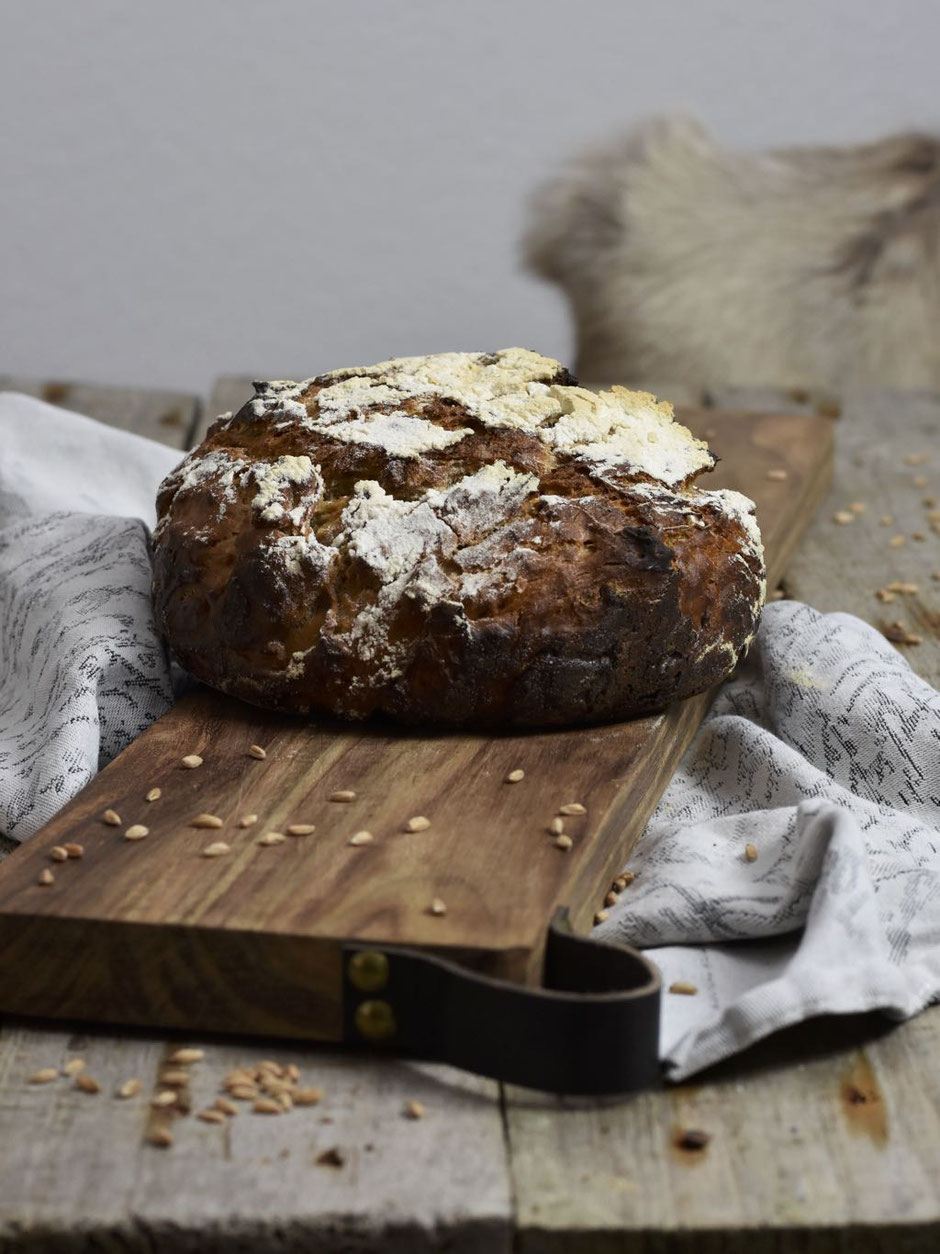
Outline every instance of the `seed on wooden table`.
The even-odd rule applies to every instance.
[[[191,821],[190,826],[194,828],[207,829],[220,829],[223,825],[223,820],[218,816],[211,814],[201,813]]]
[[[286,830],[288,835],[295,836],[305,836],[311,834],[316,830],[314,824],[304,823],[289,825]]]
[[[446,904],[441,898],[437,897],[431,900],[432,901],[429,907],[429,913],[435,916],[442,916],[446,914],[447,910]]]
[[[161,1148],[167,1148],[173,1145],[173,1137],[172,1132],[167,1128],[161,1127],[153,1130],[148,1136],[148,1140],[151,1145]]]
[[[135,824],[128,827],[123,834],[124,840],[133,841],[143,839],[148,836],[149,830],[145,825]]]
[[[241,828],[246,828],[255,824],[258,820],[258,814],[247,814],[241,817],[238,822],[238,826]]]
[[[285,1074],[290,1080],[297,1082],[300,1078],[300,1072],[299,1067],[295,1064],[291,1063],[286,1065],[284,1069]]]
[[[616,905],[619,899],[619,894],[614,891],[609,891],[604,900],[604,905],[608,907]]]
[[[106,824],[112,826],[121,826],[122,821],[118,813],[112,809],[107,809],[103,812],[102,821]]]
[[[766,473],[766,479],[774,481],[785,481],[788,477],[788,472],[782,468],[771,468]]]
[[[160,1075],[160,1083],[169,1087],[177,1087],[185,1085],[189,1082],[189,1073],[185,1070],[171,1068],[163,1071]]]
[[[93,1077],[83,1072],[75,1076],[75,1087],[84,1092],[91,1094],[97,1094],[100,1090],[100,1084]]]
[[[154,787],[148,791],[145,798],[147,802],[154,802],[162,796],[162,790],[158,787]]]
[[[205,1052],[202,1048],[194,1047],[182,1047],[175,1050],[169,1057],[168,1061],[172,1063],[185,1065],[200,1061],[204,1058]]]
[[[229,1087],[230,1094],[234,1099],[245,1101],[254,1099],[258,1096],[257,1089],[254,1085],[242,1084],[234,1084]]]
[[[213,1107],[224,1114],[230,1116],[234,1116],[239,1113],[239,1109],[235,1102],[228,1099],[223,1096],[218,1096],[213,1103]]]
[[[571,849],[573,844],[572,838],[568,835],[563,833],[558,835],[554,839],[553,843],[559,850],[567,851]]]
[[[209,1123],[221,1124],[226,1122],[226,1114],[219,1109],[213,1108],[207,1108],[197,1112],[196,1117],[202,1121]]]
[[[137,1095],[142,1090],[142,1083],[140,1079],[136,1078],[130,1078],[122,1083],[117,1090],[117,1096],[121,1099],[127,1099]]]
[[[151,1100],[150,1104],[152,1107],[159,1108],[167,1107],[176,1103],[178,1095],[175,1091],[167,1089],[156,1094]]]
[[[293,1102],[291,1093],[285,1089],[273,1095],[275,1100],[279,1102],[283,1110],[287,1112],[293,1109]]]
[[[362,846],[372,843],[374,838],[371,832],[366,830],[362,830],[355,833],[347,843],[352,846]]]
[[[62,1069],[64,1074],[68,1076],[76,1076],[84,1070],[86,1065],[85,1060],[80,1058],[73,1058],[66,1063]]]
[[[554,817],[549,824],[549,832],[555,835],[560,835],[564,830],[564,820],[560,817]]]
[[[889,545],[896,548],[904,545],[906,541],[906,536],[899,534],[895,534],[889,541]]]
[[[839,525],[848,525],[854,522],[855,516],[850,510],[840,510],[833,514],[832,520]]]
[[[580,803],[568,803],[559,807],[559,814],[565,816],[573,816],[586,814],[586,809],[584,805]]]
[[[294,1104],[298,1106],[306,1106],[319,1104],[323,1097],[323,1089],[314,1087],[307,1087],[294,1090],[293,1095]]]
[[[405,1103],[403,1112],[406,1117],[413,1120],[418,1120],[423,1118],[426,1112],[424,1105],[420,1101],[414,1100],[410,1100]]]
[[[213,858],[226,855],[231,852],[231,847],[225,842],[219,841],[206,846],[202,851],[202,857]]]
[[[270,831],[263,834],[256,839],[256,844],[264,846],[272,846],[287,842],[287,836],[283,833],[275,831]]]
[[[63,862],[67,861],[69,856],[67,850],[62,846],[53,846],[49,855],[52,860],[58,862]]]
[[[697,994],[698,990],[697,986],[693,983],[686,980],[676,980],[669,987],[669,992],[674,994],[689,995]]]
[[[50,1067],[39,1070],[28,1077],[28,1083],[33,1084],[44,1084],[56,1080],[60,1074],[58,1068]]]
[[[866,503],[856,501],[849,504],[849,510],[856,514],[864,513],[868,507]]]
[[[405,825],[405,830],[411,833],[424,831],[430,828],[430,820],[424,816],[418,815],[410,818]]]
[[[190,754],[185,756],[181,760],[181,766],[186,769],[195,769],[199,767],[203,764],[203,758],[197,754]]]
[[[255,1113],[278,1115],[284,1113],[284,1108],[279,1101],[268,1097],[258,1097],[253,1104],[253,1109]]]
[[[64,847],[70,859],[81,859],[84,855],[84,846],[75,842],[67,842]]]
[[[752,843],[747,843],[744,852],[745,859],[749,862],[753,862],[757,860],[758,856],[758,848]]]
[[[248,755],[255,759],[262,760],[266,758],[266,752],[264,748],[256,744],[249,746]]]
[[[350,802],[356,799],[356,793],[352,790],[337,790],[330,794],[329,800],[333,802]]]
[[[608,917],[608,912],[602,909],[594,914],[594,924],[597,925],[605,921]]]
[[[522,768],[517,768],[508,772],[508,773],[505,777],[505,782],[510,783],[517,783],[523,780],[525,776],[525,772]]]
[[[42,886],[51,886],[54,882],[54,876],[51,870],[46,868],[39,872],[37,879],[37,883]]]

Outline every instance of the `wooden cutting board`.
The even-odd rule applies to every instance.
[[[576,928],[585,930],[632,849],[708,706],[710,693],[690,699],[653,718],[585,729],[514,735],[422,734],[365,726],[349,727],[269,715],[205,689],[185,698],[134,742],[48,825],[0,866],[0,1012],[337,1040],[341,1038],[341,941],[350,938],[430,948],[495,976],[537,982],[547,925],[556,907],[567,905]],[[701,410],[681,415],[722,457],[707,486],[737,488],[756,499],[772,589],[829,483],[833,426],[827,419]],[[582,802],[587,814],[564,820],[574,844],[567,852],[555,847],[547,827],[560,805]],[[313,823],[316,832],[269,847],[256,843],[262,832]],[[84,856],[61,864],[50,859],[51,848],[71,841],[82,843]],[[220,831],[194,829],[190,822],[203,811],[225,820]],[[419,814],[431,819],[427,831],[405,833],[406,820]],[[232,847],[225,857],[202,857],[205,847],[221,839]],[[132,823],[150,828],[144,840],[126,841],[121,832]],[[374,833],[373,843],[352,847],[349,837],[362,829]],[[100,817],[109,807],[121,815],[122,828],[107,826]],[[336,789],[356,792],[352,803],[329,801]],[[180,765],[189,753],[205,759],[197,770]],[[265,747],[264,761],[247,754],[252,743]],[[243,829],[237,819],[253,812],[259,821]],[[504,782],[515,768],[526,772],[521,783]],[[45,868],[55,875],[49,887],[37,883]],[[446,904],[446,914],[430,912],[436,897]]]

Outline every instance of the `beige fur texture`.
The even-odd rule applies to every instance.
[[[906,134],[855,147],[786,149],[763,154],[726,153],[693,121],[661,117],[607,147],[584,154],[537,194],[524,244],[526,263],[538,274],[561,285],[570,300],[577,331],[577,374],[586,381],[670,380],[709,390],[732,386],[778,386],[835,394],[866,386],[940,389],[940,141],[922,134]]]

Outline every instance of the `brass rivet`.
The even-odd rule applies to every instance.
[[[386,955],[377,951],[359,951],[350,958],[347,969],[348,979],[358,990],[365,992],[374,992],[384,988],[388,981],[389,965]]]
[[[396,1034],[397,1026],[391,1004],[381,1000],[368,1000],[360,1003],[355,1012],[355,1025],[360,1034],[370,1040],[376,1041],[389,1039]]]

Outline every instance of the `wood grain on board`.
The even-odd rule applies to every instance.
[[[557,905],[568,905],[577,928],[587,928],[611,878],[622,867],[709,704],[705,693],[650,719],[541,734],[417,734],[369,724],[351,727],[270,715],[202,688],[152,726],[0,870],[0,1009],[8,1012],[331,1039],[340,1037],[340,942],[349,937],[429,947],[506,978],[537,981],[546,926]],[[748,490],[756,499],[774,585],[827,484],[831,446],[830,425],[814,418],[708,412],[683,415],[707,431],[723,460],[714,485]],[[548,826],[562,804],[583,803],[588,813],[565,820],[574,847],[564,852],[549,837]],[[258,845],[259,835],[311,823],[317,830],[274,846]],[[81,860],[52,864],[49,850],[74,840],[84,846]],[[202,831],[191,823],[202,812],[220,817],[222,828]],[[428,831],[405,833],[405,824],[416,814],[431,819]],[[122,831],[134,823],[150,828],[145,840],[127,841]],[[122,828],[108,827],[100,817],[109,807],[121,816]],[[231,851],[210,859],[202,851],[221,839]],[[373,842],[355,847],[349,840],[361,829],[373,833]],[[30,955],[38,955],[30,982],[18,977]],[[188,753],[205,759],[196,771],[180,765]],[[357,793],[349,804],[329,800],[338,789]],[[265,748],[263,761],[248,755],[252,743]],[[237,825],[246,812],[259,815],[253,826]],[[786,470],[786,480],[767,479],[768,469]],[[38,883],[42,870],[53,870],[54,884]],[[526,772],[520,783],[505,782],[516,768]],[[445,915],[430,910],[435,898],[445,901]],[[143,800],[152,788],[162,789],[159,801]]]

